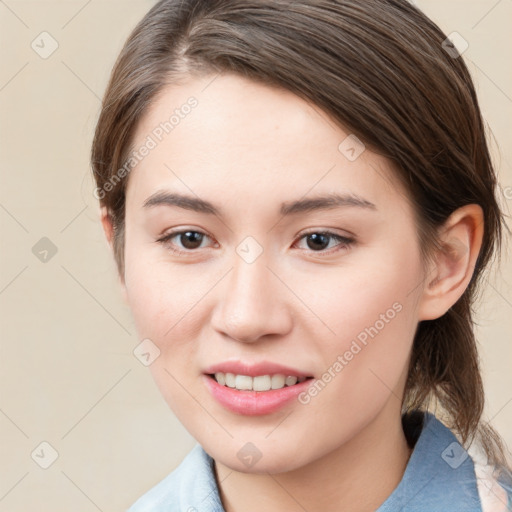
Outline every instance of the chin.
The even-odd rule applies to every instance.
[[[207,453],[217,462],[227,467],[231,470],[247,474],[274,474],[283,473],[295,470],[305,465],[309,462],[307,454],[303,453],[299,456],[297,452],[297,444],[289,441],[289,446],[283,446],[280,442],[278,450],[273,443],[244,443],[235,439],[222,445],[214,440],[203,443],[200,439],[199,442]]]

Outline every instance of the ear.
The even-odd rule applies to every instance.
[[[114,241],[114,228],[112,218],[107,208],[103,206],[100,210],[101,223],[112,255],[115,260]],[[124,301],[127,302],[127,292],[124,280],[124,276],[118,274],[120,281],[121,287],[121,291]]]
[[[100,214],[102,226],[105,234],[106,238],[111,250],[113,251],[113,235],[114,233],[112,219],[108,211],[107,207],[102,206],[100,210]]]
[[[434,262],[427,271],[423,294],[420,300],[419,315],[419,320],[431,320],[441,317],[455,304],[465,291],[472,277],[477,258],[481,248],[484,228],[483,211],[479,205],[471,204],[460,208],[452,213],[440,230],[439,237],[442,248],[434,254]]]

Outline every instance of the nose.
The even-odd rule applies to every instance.
[[[218,290],[218,300],[212,316],[212,324],[214,329],[226,336],[240,342],[251,343],[257,341],[266,335],[284,335],[292,329],[292,317],[290,309],[290,301],[289,292],[273,271],[268,268],[266,258],[262,254],[255,262],[248,263],[236,255],[233,268]]]

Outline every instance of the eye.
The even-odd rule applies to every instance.
[[[196,249],[202,248],[202,244],[205,239],[210,237],[204,233],[196,230],[181,230],[168,233],[155,241],[159,242],[169,248],[174,252],[180,254],[190,252]],[[175,238],[179,244],[177,248],[175,243],[171,242]]]
[[[203,243],[207,238],[211,238],[207,234],[200,231],[190,229],[188,230],[179,230],[168,233],[156,240],[159,243],[163,244],[174,253],[179,254],[189,254],[197,249],[204,248]],[[299,240],[306,239],[307,248],[316,253],[330,253],[349,248],[355,241],[353,238],[345,237],[329,231],[312,231],[301,236]],[[334,251],[325,249],[332,249],[334,246]]]
[[[303,235],[300,240],[306,239],[306,246],[314,252],[328,253],[335,252],[339,250],[346,249],[352,245],[355,241],[353,238],[345,237],[329,231],[312,231]],[[331,249],[334,247],[338,247],[333,251],[330,250],[326,251],[326,249]],[[333,245],[332,242],[338,242]]]

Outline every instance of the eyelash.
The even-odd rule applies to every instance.
[[[355,243],[355,239],[348,237],[342,236],[332,232],[324,230],[313,230],[306,233],[302,234],[299,240],[301,240],[312,234],[324,235],[339,242],[338,249],[323,250],[317,251],[312,250],[308,251],[321,256],[325,255],[329,255],[343,249],[347,249]],[[184,230],[179,230],[168,233],[156,240],[156,242],[160,243],[170,249],[174,254],[181,255],[189,255],[197,251],[200,248],[185,250],[178,249],[171,244],[170,240],[175,237],[189,232],[196,233],[209,237],[209,235],[201,231],[189,229]]]

